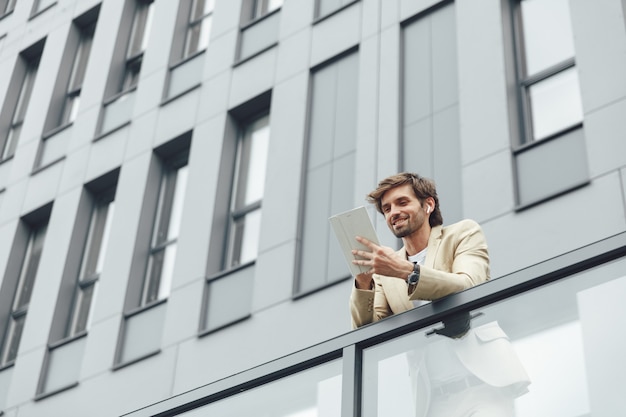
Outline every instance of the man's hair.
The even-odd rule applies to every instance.
[[[423,204],[426,198],[430,197],[434,198],[435,206],[429,218],[429,224],[432,227],[444,224],[440,209],[435,183],[430,179],[422,177],[417,174],[408,172],[403,172],[398,174],[390,176],[380,181],[377,188],[367,195],[367,201],[375,205],[378,211],[382,214],[382,198],[386,192],[394,188],[405,185],[411,185],[417,199]]]

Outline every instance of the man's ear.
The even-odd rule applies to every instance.
[[[429,197],[424,200],[423,205],[425,205],[427,214],[428,214],[434,211],[435,206],[435,202],[433,198],[431,197]]]

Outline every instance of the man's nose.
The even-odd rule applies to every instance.
[[[389,213],[389,217],[392,218],[399,213],[398,206],[396,205],[391,205],[390,208]]]

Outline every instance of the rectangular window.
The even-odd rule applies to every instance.
[[[78,113],[83,82],[89,57],[100,6],[99,5],[82,14],[72,21],[55,84],[44,126],[44,132],[35,164],[35,169],[46,166],[59,160],[65,156],[71,132],[68,128],[74,121]]]
[[[86,184],[79,202],[61,283],[58,294],[48,341],[47,351],[44,361],[37,390],[38,395],[44,395],[68,388],[78,383],[83,355],[92,314],[92,307],[103,266],[114,208],[115,191],[119,170],[115,170]]]
[[[277,44],[278,42],[280,27],[280,13],[277,12],[281,8],[283,1],[261,0],[248,0],[243,2],[240,19],[240,24],[241,28],[239,36],[237,58],[239,62],[261,53]]]
[[[204,60],[200,55],[208,46],[209,42],[213,16],[214,0],[193,0],[180,2],[178,13],[177,24],[170,54],[170,69],[163,99],[169,99],[177,97],[195,88],[201,84]]]
[[[40,220],[35,223],[30,223],[24,218],[20,223],[2,287],[2,300],[9,300],[6,304],[0,307],[0,317],[6,317],[5,323],[1,323],[3,332],[0,347],[0,368],[14,362],[17,356],[20,341],[25,322],[43,248],[47,227],[49,208],[45,220]]]
[[[187,164],[188,152],[184,152],[162,162],[162,170],[155,217],[153,225],[148,264],[144,282],[141,300],[141,305],[146,305],[154,301],[169,297],[177,246],[187,181],[188,169]]]
[[[71,311],[64,337],[71,337],[88,330],[92,302],[95,297],[96,285],[100,277],[108,241],[110,227],[114,210],[114,202],[115,188],[110,188],[96,196],[92,196],[93,203],[81,259],[79,272],[75,286]]]
[[[584,116],[577,69],[575,63],[575,48],[568,0],[517,0],[513,11],[514,35],[517,57],[517,78],[520,114],[520,138],[514,146],[517,186],[517,202],[520,207],[527,207],[581,186],[589,182],[588,165],[585,140],[582,128]],[[555,170],[554,163],[564,154],[568,154],[568,163]]]
[[[244,17],[245,21],[249,22],[260,18],[264,16],[281,7],[284,0],[247,0],[244,6],[244,10],[247,10],[247,19],[245,15]]]
[[[209,39],[212,22],[212,16],[214,5],[214,0],[193,0],[190,12],[186,36],[185,41],[183,59],[193,55],[197,52],[206,49],[209,43]]]
[[[305,184],[301,228],[300,269],[296,292],[303,293],[314,290],[347,277],[349,273],[337,242],[330,229],[328,219],[331,215],[354,208],[354,197],[353,193],[355,178],[356,133],[357,129],[356,117],[358,82],[358,53],[351,53],[314,70],[312,76],[308,146],[305,164]]]
[[[0,116],[0,126],[4,127],[0,130],[0,161],[4,160],[13,156],[18,142],[31,96],[39,65],[43,49],[44,41],[41,41],[21,53],[18,58],[4,102]]]
[[[161,347],[162,334],[166,308],[173,280],[178,241],[186,193],[188,173],[188,161],[191,138],[191,132],[187,132],[155,149],[149,168],[134,251],[135,255],[132,264],[124,306],[124,314],[120,336],[114,361],[118,367],[157,353]]]
[[[355,2],[355,0],[317,0],[316,17],[320,18],[328,15],[350,4]]]
[[[523,142],[527,143],[552,137],[582,123],[583,113],[578,78],[578,72],[575,65],[575,53],[569,5],[568,0],[520,0],[516,21],[521,26],[521,36],[517,38],[520,64],[518,68],[520,94],[522,101],[521,105],[525,116]]]
[[[257,256],[261,221],[261,204],[263,199],[270,131],[269,122],[269,115],[266,114],[242,126],[238,142],[237,157],[232,188],[227,259],[225,267],[229,269],[255,260]]]
[[[95,21],[85,26],[78,29],[80,33],[80,38],[71,69],[67,91],[64,102],[59,126],[73,122],[77,114],[80,101],[80,95],[93,40],[96,25]]]
[[[205,332],[210,332],[245,319],[250,316],[252,303],[252,293],[256,261],[258,257],[262,215],[262,202],[264,197],[270,135],[270,111],[272,90],[269,90],[231,110],[222,150],[218,187],[211,236],[203,312],[200,326]]]
[[[0,16],[3,16],[10,13],[14,10],[15,6],[17,0],[0,0]]]
[[[137,85],[139,80],[143,59],[152,26],[154,0],[126,0],[123,11],[118,34],[115,44],[115,51],[111,61],[111,66],[105,90],[105,98],[98,128],[100,134],[105,134],[121,127],[129,123],[134,105]]]
[[[35,0],[33,9],[31,14],[34,15],[38,14],[38,13],[42,12],[57,3],[57,0]]]
[[[153,16],[154,2],[151,0],[136,0],[136,7],[134,13],[130,36],[126,54],[124,72],[119,92],[124,92],[134,88],[138,83],[143,57],[151,29]]]

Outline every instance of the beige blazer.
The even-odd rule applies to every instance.
[[[445,227],[440,226],[434,227],[429,238],[427,255],[424,264],[421,268],[418,285],[412,293],[408,293],[408,287],[404,279],[374,275],[374,290],[360,290],[353,286],[350,301],[350,306],[353,328],[377,321],[391,315],[406,311],[414,307],[413,300],[434,300],[487,281],[490,277],[488,248],[481,228],[474,220],[465,220]],[[461,338],[448,340],[455,354],[467,370],[489,385],[510,390],[511,399],[526,392],[530,381],[508,337],[495,321],[471,329]],[[423,351],[418,350],[412,353],[409,365],[414,383],[416,399],[416,416],[425,416],[430,404],[430,383],[423,359]],[[406,258],[405,248],[401,248],[397,253]],[[434,336],[436,340],[444,336]]]
[[[350,302],[350,307],[353,329],[358,327],[413,308],[413,300],[433,300],[472,287],[489,279],[490,275],[488,250],[486,240],[480,226],[474,220],[464,220],[446,227],[436,226],[431,231],[425,263],[421,268],[419,282],[413,293],[408,293],[405,277],[401,279],[374,274],[374,290],[361,290],[353,286]],[[397,253],[406,258],[406,252],[403,246]]]

